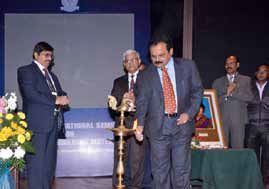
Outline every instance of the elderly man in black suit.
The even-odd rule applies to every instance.
[[[62,89],[59,81],[55,74],[48,69],[52,62],[53,58],[53,47],[45,42],[40,42],[35,45],[33,52],[33,61],[30,65],[23,66],[18,69],[18,82],[22,97],[23,103],[23,110],[26,114],[29,128],[33,131],[33,135],[32,142],[35,149],[35,155],[27,155],[26,159],[27,163],[28,183],[29,189],[50,189],[54,177],[56,165],[57,144],[58,116],[60,107],[69,104],[69,100],[66,93]]]
[[[135,134],[138,140],[143,140],[145,134],[149,139],[151,150],[151,163],[153,178],[153,189],[188,189],[190,186],[191,160],[191,150],[190,146],[192,135],[195,129],[194,124],[194,117],[198,110],[200,105],[203,93],[203,88],[198,71],[193,61],[185,59],[177,59],[172,57],[173,53],[172,43],[170,39],[163,35],[155,35],[152,39],[150,45],[150,55],[153,64],[149,65],[145,71],[138,76],[136,88],[136,105],[137,109],[136,114],[139,124],[139,126]]]
[[[124,182],[128,189],[138,189],[142,188],[142,185],[144,173],[144,142],[140,142],[136,140],[134,136],[128,136],[127,138],[125,152],[125,173]],[[130,49],[123,53],[123,64],[126,74],[114,80],[113,88],[111,92],[112,96],[116,97],[118,103],[120,104],[123,98],[128,98],[132,101],[135,102],[134,90],[137,77],[140,73],[139,69],[141,64],[139,53],[134,50]],[[133,112],[126,114],[125,123],[126,128],[132,128],[134,120],[135,120]],[[115,147],[114,159],[113,180],[114,187],[117,183],[116,173],[117,159],[117,151]],[[115,122],[115,126],[119,126],[119,115],[115,115],[114,111]]]

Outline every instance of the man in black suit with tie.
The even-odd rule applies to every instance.
[[[138,76],[136,87],[136,115],[139,125],[135,134],[138,140],[143,140],[143,133],[149,138],[151,151],[151,163],[153,178],[153,189],[188,189],[190,186],[191,160],[191,150],[190,146],[192,135],[195,129],[194,124],[194,116],[198,111],[203,93],[203,88],[198,71],[193,61],[185,59],[180,59],[172,58],[173,52],[172,43],[170,39],[163,35],[155,35],[150,42],[150,55],[153,64],[149,65],[145,71]]]
[[[58,79],[55,74],[48,70],[53,60],[53,47],[45,42],[40,42],[35,45],[33,52],[33,61],[31,64],[18,68],[18,82],[22,97],[23,103],[23,110],[26,114],[29,129],[33,131],[33,135],[32,142],[35,149],[35,154],[31,155],[27,155],[26,159],[27,163],[27,176],[29,189],[50,189],[54,177],[56,165],[57,145],[57,121],[60,107],[69,104],[69,100],[66,93],[62,89]]]
[[[269,85],[268,81],[269,77],[269,67],[266,63],[258,66],[255,74],[256,78],[252,83],[251,89],[254,97],[249,103],[247,107],[248,112],[249,124],[246,125],[246,139],[245,139],[247,147],[255,150],[259,163],[261,158],[261,169],[265,186],[266,189],[269,189]]]
[[[140,142],[136,140],[134,136],[128,136],[127,138],[125,152],[125,173],[124,182],[128,189],[138,189],[142,188],[143,177],[144,173],[144,142]],[[139,53],[134,50],[130,49],[123,54],[123,64],[126,74],[114,80],[113,87],[111,93],[112,96],[116,97],[119,106],[123,98],[128,98],[135,103],[134,89],[137,77],[139,74],[139,67],[141,63]],[[125,126],[132,129],[134,120],[134,113],[131,112],[126,115],[125,122]],[[117,168],[117,150],[115,147],[114,160],[113,178],[113,182],[114,188],[117,184],[116,170]],[[113,112],[115,119],[115,126],[119,126],[119,115],[114,115],[117,113]]]

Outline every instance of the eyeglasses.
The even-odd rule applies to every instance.
[[[124,60],[124,63],[132,63],[139,60],[137,59],[139,58],[134,58],[127,60],[128,59]]]
[[[41,51],[40,56],[43,56],[47,58],[52,58],[53,60],[54,56],[52,52],[42,52]]]

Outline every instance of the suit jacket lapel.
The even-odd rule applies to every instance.
[[[123,91],[128,92],[129,91],[129,87],[128,74],[126,74],[123,79],[125,81],[121,84],[124,84],[122,85]]]
[[[269,83],[268,80],[264,88],[262,95],[262,100],[264,98],[267,92],[268,91],[269,93],[268,89],[269,91]]]
[[[180,109],[180,102],[181,102],[184,100],[180,98],[182,98],[182,94],[184,93],[184,89],[185,89],[184,85],[186,85],[184,78],[186,73],[185,74],[184,69],[182,69],[179,61],[176,61],[174,58],[175,71],[176,77],[176,81],[177,97],[177,111],[181,110]]]
[[[183,93],[185,83],[184,82],[184,69],[181,69],[180,66],[180,62],[178,62],[174,59],[175,74],[176,82],[177,98],[178,105],[179,107],[179,102],[181,102],[182,101],[180,93]]]
[[[163,91],[161,80],[158,72],[158,68],[152,65],[149,76],[149,78],[147,79],[152,80],[152,85],[156,87],[155,88],[160,97],[160,100],[161,104],[164,104],[164,100]]]
[[[157,87],[156,88],[160,95],[161,100],[163,101],[164,99],[163,91],[161,82],[159,74],[157,68],[158,70],[158,68],[154,66],[152,70],[151,71],[152,75],[151,73],[153,81],[153,85]]]
[[[37,77],[38,76],[37,80],[39,77],[39,79],[43,85],[46,89],[47,92],[48,90],[49,94],[51,92],[48,85],[46,80],[43,74],[37,65],[33,62],[32,63],[33,67],[36,73]]]

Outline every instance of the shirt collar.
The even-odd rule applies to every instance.
[[[174,61],[172,57],[171,57],[167,64],[165,66],[166,69],[169,70],[172,68],[173,68],[174,64]],[[161,68],[160,67],[160,69],[161,69]]]
[[[228,78],[232,77],[235,78],[238,74],[238,72],[237,72],[233,74],[226,74]]]
[[[131,78],[132,74],[135,78],[136,77],[139,71],[138,69],[135,73],[128,73],[128,78]]]
[[[262,87],[258,82],[256,82],[256,86],[260,88],[264,88],[266,85],[268,81],[266,81],[263,85],[262,83]]]
[[[42,72],[43,74],[44,72],[45,67],[37,61],[36,60],[32,61],[35,63]]]

